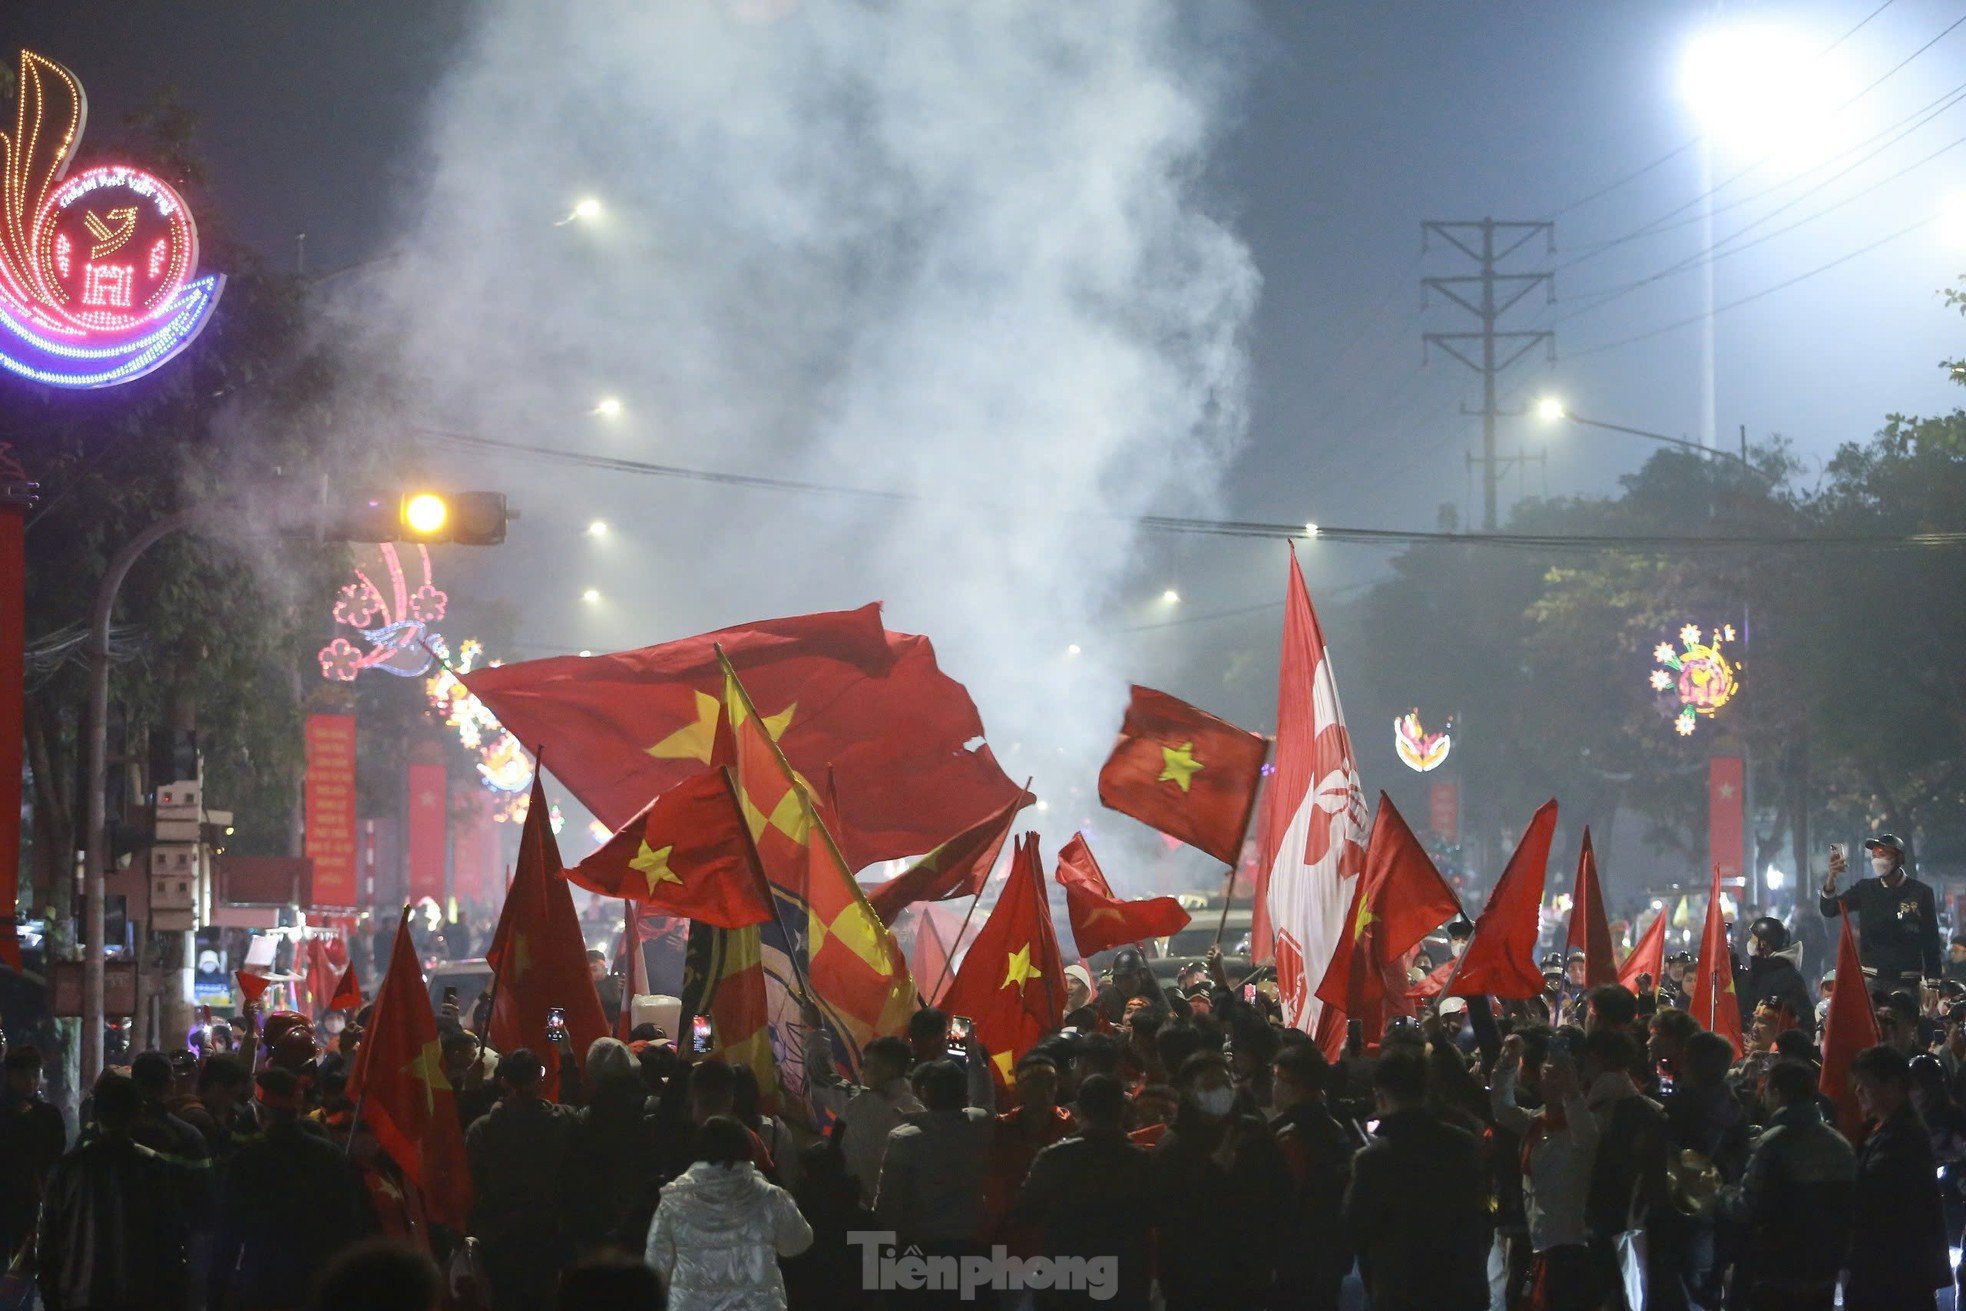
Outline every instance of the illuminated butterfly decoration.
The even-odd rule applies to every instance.
[[[335,623],[355,629],[367,646],[359,646],[345,635],[336,637],[317,653],[324,679],[351,683],[367,668],[401,677],[422,677],[438,661],[432,647],[441,650],[442,638],[430,627],[443,619],[449,601],[445,593],[434,586],[428,549],[420,543],[416,549],[421,568],[421,585],[411,590],[396,545],[384,542],[378,546],[391,588],[386,594],[372,579],[370,570],[354,569],[355,581],[339,589],[332,612]]]
[[[159,367],[188,345],[207,323],[224,288],[223,275],[196,276],[199,252],[196,225],[182,197],[157,175],[126,164],[103,164],[68,174],[87,121],[87,98],[71,71],[25,49],[20,57],[14,130],[0,134],[0,368],[42,384],[66,388],[97,388],[127,382]]]
[[[1430,772],[1445,762],[1451,750],[1453,724],[1451,720],[1439,732],[1429,733],[1423,728],[1416,708],[1395,719],[1394,736],[1396,752],[1402,762],[1415,771]]]

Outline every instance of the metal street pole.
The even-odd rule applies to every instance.
[[[18,882],[23,769],[25,604],[24,542],[27,512],[35,503],[38,486],[0,444],[0,960],[18,970],[21,964],[18,941]]]
[[[107,730],[110,666],[109,634],[112,612],[119,589],[136,560],[155,542],[212,512],[206,507],[179,510],[143,530],[110,561],[96,597],[87,652],[90,676],[87,804],[84,855],[84,974],[81,1065],[83,1090],[90,1088],[103,1070],[105,993],[104,988],[105,954]]]
[[[1774,482],[1772,476],[1752,464],[1744,453],[1739,454],[1723,449],[1707,446],[1691,440],[1629,426],[1584,417],[1564,410],[1561,417],[1575,424],[1631,435],[1691,450],[1706,456],[1734,462],[1756,476]]]

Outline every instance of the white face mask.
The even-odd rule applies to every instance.
[[[1894,861],[1890,857],[1874,856],[1871,860],[1872,867],[1876,875],[1883,877],[1889,874],[1894,866]]]
[[[1232,1110],[1235,1104],[1235,1090],[1230,1087],[1202,1089],[1194,1095],[1193,1100],[1196,1106],[1207,1116],[1219,1119],[1227,1116]]]

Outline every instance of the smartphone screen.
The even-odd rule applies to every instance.
[[[1247,983],[1242,986],[1242,997],[1247,1004],[1255,1005],[1258,989],[1254,983]]]
[[[966,1060],[968,1052],[968,1043],[973,1031],[973,1020],[965,1016],[951,1016],[948,1022],[946,1033],[946,1051],[951,1058],[961,1061]]]
[[[555,1007],[549,1010],[547,1015],[546,1028],[549,1035],[556,1036],[565,1030],[566,1024],[566,1014],[564,1009]]]
[[[441,1003],[444,1007],[456,1008],[458,1001],[458,988],[454,985],[447,985],[443,988]]]
[[[696,1015],[691,1018],[691,1052],[696,1055],[708,1055],[714,1050],[712,1020],[708,1015]]]

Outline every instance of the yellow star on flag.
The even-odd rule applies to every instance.
[[[442,1044],[440,1039],[434,1039],[422,1046],[417,1057],[401,1068],[425,1086],[426,1112],[434,1116],[435,1092],[440,1088],[447,1092],[452,1091],[452,1086],[442,1068]]]
[[[693,692],[696,719],[647,749],[645,753],[657,759],[687,759],[708,763],[712,760],[716,726],[722,702],[716,696],[701,691]],[[767,716],[762,720],[772,741],[778,741],[791,724],[797,709],[796,702],[774,716]]]
[[[1036,968],[1031,959],[1031,944],[1027,943],[1008,956],[1005,980],[1000,986],[1006,988],[1015,983],[1021,993],[1025,985],[1030,979],[1042,977],[1042,971]]]
[[[1174,782],[1184,794],[1189,792],[1193,775],[1205,767],[1193,757],[1193,742],[1189,741],[1176,748],[1162,746],[1163,767],[1156,782]]]
[[[644,839],[638,853],[629,863],[630,868],[642,873],[646,880],[649,894],[653,897],[659,885],[666,882],[679,884],[683,881],[669,866],[669,858],[674,849],[673,844],[659,849],[652,849]]]
[[[1087,927],[1109,917],[1116,921],[1124,922],[1124,915],[1115,907],[1108,906],[1094,911],[1086,917]]]
[[[1361,897],[1355,919],[1353,934],[1355,942],[1362,939],[1366,929],[1370,924],[1378,921],[1380,917],[1372,913],[1369,903]]]

